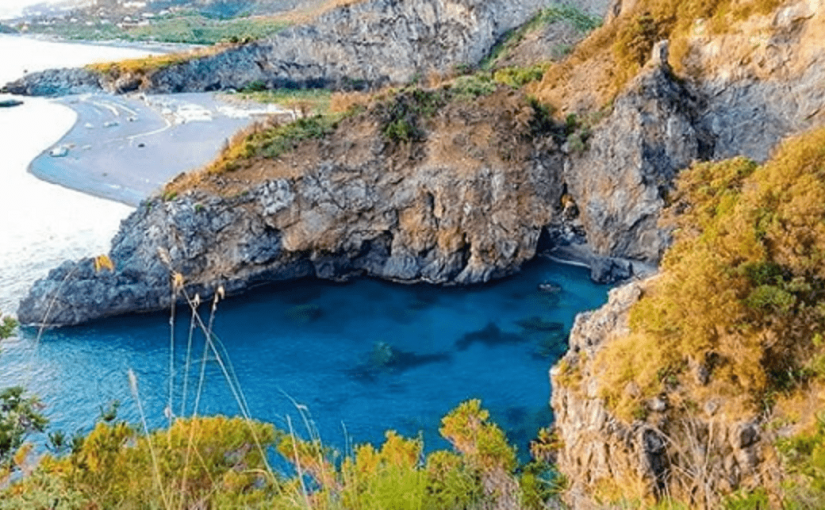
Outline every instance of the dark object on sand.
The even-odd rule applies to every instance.
[[[0,108],[6,108],[19,106],[23,104],[24,104],[24,102],[19,100],[11,99],[7,99],[9,100],[0,100]]]

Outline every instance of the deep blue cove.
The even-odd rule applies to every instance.
[[[488,285],[469,288],[406,286],[364,279],[342,284],[306,280],[264,289],[219,303],[214,330],[224,345],[253,417],[287,428],[286,415],[295,425],[302,422],[293,400],[308,409],[325,444],[344,448],[346,435],[351,442],[380,442],[387,428],[412,436],[421,432],[427,449],[444,447],[436,432],[442,416],[461,401],[477,397],[523,452],[538,428],[550,424],[548,369],[566,349],[566,336],[576,313],[603,305],[608,288],[591,282],[586,270],[541,260],[528,265],[519,275]],[[136,424],[140,418],[127,381],[129,368],[137,375],[140,397],[151,428],[164,425],[169,395],[169,313],[107,320],[88,326],[46,332],[38,344],[35,331],[23,330],[20,338],[4,344],[0,360],[1,386],[22,384],[42,399],[52,427],[70,433],[91,428],[103,407],[115,399],[122,403],[118,416]],[[189,316],[178,308],[175,354],[174,413],[191,414],[200,373],[204,336],[197,335],[192,350],[185,413],[181,413],[189,323]],[[216,360],[209,358],[199,414],[239,414],[239,407]],[[537,283],[555,281],[564,289],[558,295],[539,292]],[[202,305],[202,314],[208,319],[208,305]]]

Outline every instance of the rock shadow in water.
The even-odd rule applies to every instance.
[[[305,281],[299,280],[296,285],[292,286],[287,290],[281,291],[285,302],[291,305],[303,305],[308,304],[321,298],[324,290],[319,282]]]
[[[440,297],[435,289],[422,285],[415,285],[411,291],[411,296],[407,305],[410,310],[422,310],[433,306],[438,303]]]
[[[455,342],[455,347],[459,350],[465,350],[474,344],[479,343],[489,347],[508,344],[519,343],[526,341],[526,338],[522,335],[503,331],[493,322],[489,322],[485,327],[479,330],[471,332],[465,334]]]

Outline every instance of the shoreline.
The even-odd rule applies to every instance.
[[[116,201],[134,207],[163,188],[168,181],[181,173],[201,168],[218,156],[226,140],[261,117],[287,113],[284,109],[274,106],[235,104],[212,93],[114,96],[103,93],[60,98],[52,101],[70,108],[77,116],[76,124],[59,140],[48,147],[29,163],[28,171],[39,179],[97,197]]]
[[[15,37],[30,40],[58,44],[91,46],[95,47],[145,51],[160,54],[166,54],[189,51],[207,46],[202,45],[154,41],[128,41],[115,39],[99,40],[77,39],[68,39],[62,38],[56,35],[44,34],[32,34],[10,33],[8,34],[0,34],[1,36]]]
[[[537,255],[560,264],[585,268],[591,270],[591,279],[605,283],[615,284],[633,280],[646,278],[655,275],[659,270],[657,265],[639,260],[626,258],[600,256],[595,253],[587,242],[579,244],[572,244],[557,246]],[[627,276],[622,276],[623,271],[627,271]]]

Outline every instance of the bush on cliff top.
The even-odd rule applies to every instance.
[[[702,364],[711,375],[708,386],[692,388],[693,397],[703,391],[736,399],[749,411],[771,405],[777,392],[788,391],[806,379],[823,375],[809,364],[823,348],[822,334],[825,329],[825,128],[785,142],[771,160],[761,166],[741,158],[715,163],[701,163],[682,173],[668,216],[675,229],[675,243],[663,259],[661,276],[655,279],[630,314],[632,336],[609,343],[595,361],[604,371],[601,391],[608,403],[621,417],[628,419],[644,407],[645,399],[666,392],[673,402],[685,402],[680,389],[695,385],[695,376],[686,368]],[[626,391],[629,382],[637,384],[639,391]]]

